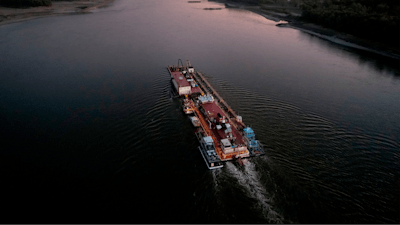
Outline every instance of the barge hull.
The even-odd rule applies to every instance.
[[[195,133],[200,145],[198,148],[206,164],[209,169],[216,169],[224,167],[222,161],[235,160],[239,160],[243,158],[255,156],[264,155],[263,147],[259,141],[255,139],[255,135],[252,129],[244,124],[241,116],[238,116],[226,102],[221,97],[201,73],[195,71],[191,65],[186,66],[168,66],[167,68],[170,74],[173,86],[179,96],[184,96],[183,106],[193,109],[195,116],[199,119],[200,125]]]

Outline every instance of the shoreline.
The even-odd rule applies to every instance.
[[[52,2],[52,6],[43,6],[24,8],[13,8],[0,6],[0,26],[8,24],[22,22],[35,19],[54,16],[69,15],[88,13],[92,13],[90,11],[95,9],[105,7],[116,0],[79,0],[77,1],[58,1]]]
[[[370,40],[358,37],[318,25],[319,24],[305,22],[300,20],[301,9],[290,6],[284,6],[277,4],[249,5],[244,3],[236,2],[232,2],[224,0],[212,0],[212,1],[225,4],[225,8],[237,8],[247,10],[262,16],[270,20],[277,22],[285,21],[276,25],[283,28],[289,28],[296,29],[334,43],[344,46],[364,51],[399,60],[400,58],[400,49],[389,46],[383,43]],[[52,6],[44,6],[25,8],[12,8],[0,6],[0,25],[22,22],[39,18],[64,15],[71,15],[87,13],[92,13],[89,11],[99,8],[106,7],[116,0],[79,0],[77,1],[58,1],[52,2]]]
[[[216,2],[225,4],[226,8],[237,8],[247,10],[260,15],[270,20],[277,22],[284,22],[276,24],[279,27],[296,29],[334,43],[344,46],[376,54],[398,60],[400,59],[400,49],[389,46],[383,43],[358,37],[342,32],[337,31],[314,23],[305,22],[300,20],[301,11],[299,8],[283,6],[276,4],[254,6],[241,3],[225,1],[226,0],[213,0]]]

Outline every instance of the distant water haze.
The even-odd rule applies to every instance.
[[[248,11],[226,8],[223,4],[207,1],[192,3],[182,0],[116,0],[110,7],[98,9],[89,14],[45,18],[0,26],[0,116],[2,149],[0,159],[4,204],[8,206],[3,215],[6,221],[21,223],[43,222],[124,223],[399,223],[398,206],[400,183],[399,147],[400,139],[400,69],[396,61],[338,45],[294,29],[277,27],[275,22]],[[264,145],[265,156],[246,159],[244,169],[234,162],[229,162],[221,169],[213,171],[208,170],[197,148],[198,143],[189,119],[182,111],[180,99],[173,96],[167,65],[177,65],[178,59],[189,60],[197,71],[201,71],[218,92],[255,132],[256,136]],[[10,217],[15,210],[20,214],[39,211],[54,215],[55,221],[37,212],[28,217]],[[204,8],[223,8],[219,10],[204,10]]]

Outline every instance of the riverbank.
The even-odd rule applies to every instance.
[[[105,7],[115,0],[79,0],[77,1],[56,1],[52,2],[52,6],[44,6],[24,8],[18,8],[0,7],[0,25],[24,21],[51,16],[66,15],[72,14],[89,13],[91,10],[103,7]]]
[[[290,5],[274,4],[264,4],[257,6],[235,2],[231,2],[223,0],[217,0],[216,2],[224,3],[227,8],[239,8],[251,11],[273,21],[280,22],[277,26],[291,28],[299,30],[332,42],[338,44],[370,52],[395,59],[400,59],[400,49],[386,44],[358,37],[331,29],[312,23],[303,22],[300,18],[302,11],[299,7],[295,7]],[[115,0],[78,0],[76,1],[56,1],[52,2],[52,6],[45,6],[25,8],[18,8],[0,7],[0,25],[24,21],[43,17],[63,15],[73,14],[88,13],[94,9],[104,7]]]
[[[400,49],[380,42],[358,37],[321,26],[317,24],[305,22],[300,19],[302,12],[300,8],[288,5],[274,4],[264,4],[257,6],[238,3],[221,0],[215,2],[224,3],[227,8],[239,8],[251,11],[276,22],[281,22],[276,26],[296,29],[324,39],[334,43],[353,48],[374,53],[377,54],[395,59],[400,59]]]

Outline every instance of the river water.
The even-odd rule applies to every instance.
[[[223,4],[205,1],[194,3],[182,0],[117,0],[109,7],[96,10],[89,14],[45,18],[0,26],[0,98],[2,202],[8,209],[2,213],[3,222],[22,223],[288,223],[399,223],[400,177],[400,104],[400,68],[397,61],[334,44],[294,29],[275,27],[276,23],[252,12],[225,8]],[[256,137],[265,145],[265,156],[245,160],[245,168],[229,161],[221,170],[209,171],[197,149],[198,144],[189,120],[182,112],[179,99],[173,96],[167,65],[177,64],[178,59],[190,60],[195,69],[202,72],[231,106],[256,133]],[[223,8],[219,10],[203,10],[212,7]]]

